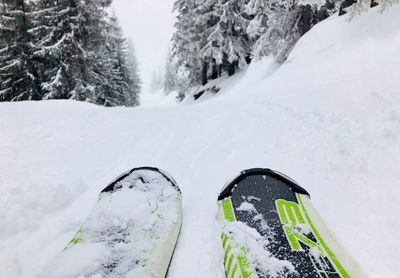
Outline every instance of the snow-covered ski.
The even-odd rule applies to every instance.
[[[54,261],[46,274],[49,277],[145,277],[164,278],[168,270],[180,231],[182,218],[181,193],[175,181],[167,174],[159,169],[148,167],[134,169],[120,176],[100,193],[98,201],[88,217],[79,230],[63,251]]]
[[[244,171],[225,186],[219,197],[219,218],[222,223],[222,244],[224,252],[224,261],[226,277],[320,277],[332,278],[341,277],[368,277],[361,268],[335,239],[311,203],[309,194],[294,181],[280,173],[267,169],[252,169]]]

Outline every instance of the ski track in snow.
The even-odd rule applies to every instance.
[[[199,103],[164,107],[114,108],[108,109],[78,102],[62,101],[0,103],[0,277],[37,277],[47,263],[61,251],[79,228],[96,202],[99,192],[113,179],[131,168],[148,165],[162,168],[175,178],[183,193],[183,226],[168,278],[195,277],[224,277],[220,228],[216,221],[217,209],[216,198],[223,185],[245,167],[267,167],[281,171],[298,181],[310,192],[314,204],[340,240],[372,277],[396,277],[400,271],[397,236],[400,232],[398,215],[400,194],[398,188],[400,157],[400,80],[400,30],[400,7],[396,6],[382,15],[375,9],[349,23],[343,18],[329,19],[319,24],[301,39],[286,63],[264,79],[260,74],[265,68],[265,62],[253,65],[216,97]]]

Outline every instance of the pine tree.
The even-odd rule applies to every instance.
[[[206,6],[206,11],[210,6],[214,11],[208,12],[212,17],[208,22],[207,31],[209,34],[207,37],[207,42],[201,53],[203,58],[211,65],[221,66],[223,71],[227,71],[229,75],[234,74],[237,68],[243,68],[249,63],[250,49],[250,44],[246,32],[249,22],[249,20],[243,10],[246,1],[242,0],[219,0]]]
[[[79,32],[78,9],[74,1],[62,0],[55,1],[51,0],[37,0],[37,10],[33,15],[34,26],[30,31],[34,38],[32,42],[36,47],[33,57],[39,61],[42,78],[41,86],[43,90],[43,99],[65,99],[72,98],[72,92],[76,90],[76,84],[83,74],[82,70],[85,65],[85,54],[77,34]]]
[[[136,56],[134,45],[131,40],[128,40],[128,63],[129,73],[128,77],[130,78],[129,85],[130,83],[131,93],[130,104],[131,106],[135,106],[140,104],[140,96],[142,85],[142,81],[140,75],[138,62]]]
[[[380,6],[381,11],[383,11],[388,8],[392,6],[394,4],[399,3],[399,0],[357,0],[355,4],[351,6],[351,17],[355,17],[354,16],[366,11],[370,8],[372,8],[376,6]]]
[[[35,28],[29,31],[38,39],[34,43],[38,49],[34,52],[34,57],[41,62],[43,81],[42,86],[44,93],[44,99],[72,99],[89,101],[96,104],[96,95],[100,94],[99,87],[105,81],[102,77],[102,60],[99,55],[105,43],[105,23],[106,14],[103,6],[98,1],[92,0],[79,1],[75,0],[37,0],[38,9],[35,13]]]
[[[23,0],[2,0],[1,4],[0,25],[0,36],[1,40],[0,59],[0,101],[38,100],[41,99],[41,92],[39,76],[36,67],[36,62],[31,57],[34,50],[31,44],[31,35],[29,31],[31,23],[29,15],[32,9],[32,4]]]
[[[105,106],[115,106],[123,104],[127,104],[130,99],[129,92],[129,86],[127,78],[128,73],[127,62],[127,57],[126,40],[123,38],[122,31],[115,16],[111,16],[109,20],[107,27],[106,45],[102,50],[100,55],[102,62],[98,64],[103,69],[100,73],[103,80],[101,87],[102,87],[96,97],[96,102]]]
[[[178,70],[178,67],[174,58],[172,55],[171,51],[169,51],[168,54],[166,61],[165,68],[164,81],[163,86],[165,94],[167,95],[173,91],[177,90],[178,84],[178,78],[177,74]]]
[[[150,91],[151,93],[155,93],[162,89],[163,87],[163,76],[164,76],[162,72],[157,70],[153,72],[152,75],[150,83]]]
[[[82,48],[85,60],[81,70],[81,79],[78,80],[76,88],[72,94],[72,99],[84,100],[103,105],[104,103],[98,101],[99,97],[103,95],[103,86],[105,82],[108,82],[105,72],[108,68],[108,57],[104,55],[104,48],[107,42],[108,16],[105,9],[110,2],[109,1],[87,0],[79,1],[73,0],[78,3],[78,15],[77,15],[79,30],[75,31],[75,33],[80,41],[80,46]]]
[[[173,39],[174,43],[174,53],[178,58],[178,64],[185,66],[189,73],[190,79],[194,85],[207,83],[209,79],[214,79],[220,76],[222,72],[226,71],[231,75],[235,73],[236,69],[245,67],[249,61],[250,51],[250,46],[246,31],[249,21],[243,11],[243,7],[246,0],[211,0],[201,1],[179,0],[175,2],[174,10],[178,12],[177,22],[175,26],[177,30],[174,35]]]
[[[285,61],[290,51],[299,38],[309,30],[313,25],[326,18],[338,10],[339,5],[334,3],[329,0],[273,0],[269,1],[257,0],[250,0],[246,6],[246,12],[254,17],[248,27],[247,32],[253,43],[253,55],[256,60],[266,56],[273,56],[279,64]]]
[[[105,106],[135,106],[139,104],[139,97],[141,86],[141,81],[138,71],[136,58],[134,52],[133,45],[126,40],[116,17],[112,16],[108,19],[105,45],[100,48],[97,66],[101,69],[98,76],[101,81],[98,85],[98,92],[96,96],[95,102]]]
[[[194,0],[175,0],[173,11],[178,13],[177,20],[175,24],[176,31],[173,36],[173,55],[177,57],[178,66],[183,67],[187,70],[189,80],[192,85],[199,85],[202,81],[202,68],[203,64],[199,53],[204,44],[205,36],[199,34],[202,34],[204,27],[205,18],[199,14],[199,3]],[[206,0],[204,5],[210,1],[213,0]]]
[[[109,17],[105,9],[110,5],[111,1],[85,0],[37,0],[38,11],[34,13],[35,25],[30,31],[37,39],[34,43],[38,49],[34,52],[34,56],[40,62],[43,79],[42,86],[45,99],[71,99],[82,100],[106,106],[126,105],[131,106],[138,105],[137,92],[132,92],[141,81],[133,82],[131,78],[138,78],[131,74],[132,69],[127,43],[115,17]]]

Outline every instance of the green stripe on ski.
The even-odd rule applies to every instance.
[[[305,224],[305,221],[297,203],[289,201],[283,199],[279,199],[275,201],[278,212],[281,222],[282,223],[287,225],[291,225],[295,226],[299,224]]]
[[[236,219],[233,207],[232,202],[230,198],[224,198],[226,199],[222,200],[222,205],[224,216],[226,220],[231,222],[236,221]]]
[[[223,233],[222,238],[222,242],[224,250],[224,263],[226,272],[226,276],[230,278],[234,278],[238,270],[241,278],[252,278],[258,277],[256,273],[253,268],[252,264],[249,260],[247,250],[244,246],[242,246],[235,242],[229,237]],[[231,198],[226,198],[221,201],[221,205],[223,213],[224,219],[229,222],[237,221],[232,203]],[[234,248],[235,252],[231,252]],[[239,252],[235,251],[239,249]]]
[[[231,255],[228,262],[226,269],[227,273],[230,273],[231,267],[234,259],[234,255],[232,253]]]
[[[255,272],[250,270],[252,268],[252,264],[249,262],[247,252],[245,248],[244,247],[240,247],[241,251],[239,254],[238,259],[239,264],[242,275],[243,278],[257,277],[258,276],[254,275],[251,274],[255,274]]]
[[[64,251],[65,251],[70,248],[70,247],[79,243],[83,241],[83,228],[81,227],[75,235],[73,239],[71,240],[70,241],[67,245],[63,250]]]
[[[310,226],[313,232],[313,233],[322,246],[326,253],[337,270],[343,278],[350,278],[350,276],[346,271],[336,256],[329,247],[316,228],[313,224],[305,208],[301,198],[300,194],[296,193],[296,195],[297,199]]]
[[[245,247],[238,244],[231,239],[227,235],[223,234],[222,238],[224,249],[224,263],[226,272],[226,276],[230,278],[235,276],[238,270],[240,273],[240,278],[252,278],[258,277],[251,263],[248,258],[248,253]],[[236,251],[239,250],[239,252]]]
[[[231,277],[234,278],[237,270],[238,268],[238,264],[235,264],[233,270],[231,274]]]

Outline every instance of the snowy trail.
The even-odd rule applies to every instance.
[[[360,17],[350,26],[343,18],[329,20],[320,24],[302,39],[294,50],[287,63],[264,80],[252,75],[266,69],[262,62],[246,72],[251,75],[236,81],[214,98],[200,103],[163,107],[116,108],[108,109],[82,103],[63,101],[4,103],[0,105],[0,277],[42,277],[41,272],[46,263],[64,248],[93,206],[101,189],[117,176],[131,168],[146,165],[158,167],[168,172],[176,179],[183,193],[183,228],[168,277],[224,277],[219,229],[216,219],[217,211],[216,198],[223,185],[245,167],[268,167],[284,172],[304,186],[311,194],[313,202],[333,231],[372,277],[396,277],[400,271],[397,236],[400,232],[398,216],[400,193],[398,188],[400,157],[400,97],[398,93],[400,70],[400,30],[399,9],[398,5],[382,17],[375,10]],[[367,26],[373,22],[375,30],[387,30],[379,40],[355,37],[361,26]],[[364,70],[362,75],[352,72],[354,63]],[[386,55],[375,55],[383,50]]]

